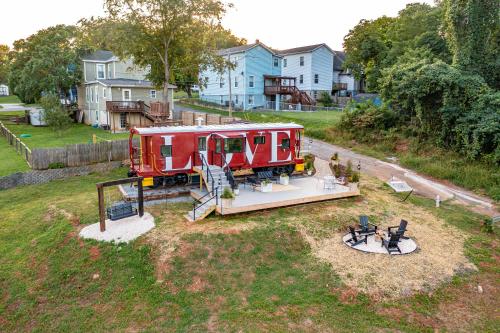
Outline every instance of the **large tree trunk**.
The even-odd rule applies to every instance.
[[[163,101],[165,105],[166,110],[168,109],[169,114],[169,118],[171,118],[172,114],[172,110],[170,110],[169,99],[169,80],[170,74],[169,63],[168,54],[168,50],[166,47],[164,55],[164,64],[165,68],[164,73],[165,77],[164,78],[163,97]]]

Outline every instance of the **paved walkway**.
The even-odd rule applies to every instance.
[[[434,199],[439,195],[442,200],[446,200],[451,199],[456,202],[466,206],[473,211],[491,216],[495,216],[500,214],[495,208],[492,199],[477,195],[467,190],[444,181],[434,180],[428,177],[418,174],[411,170],[404,168],[397,164],[383,161],[357,153],[344,148],[317,140],[306,138],[304,147],[320,158],[327,160],[337,151],[342,162],[352,161],[354,169],[359,163],[361,166],[361,172],[385,181],[389,180],[393,176],[405,181],[414,188],[415,192],[423,196]]]
[[[29,110],[33,108],[31,107],[27,107],[21,104],[15,104],[7,103],[5,104],[0,104],[1,107],[2,105],[2,108],[0,108],[0,112],[5,112],[20,111]]]
[[[404,168],[397,164],[388,162],[353,152],[353,151],[315,139],[305,138],[305,142],[304,147],[320,158],[328,161],[334,153],[338,151],[340,159],[344,163],[351,159],[354,168],[360,163],[362,173],[375,177],[385,182],[393,176],[405,181],[414,188],[414,192],[426,197],[435,199],[438,194],[442,200],[452,200],[457,203],[465,206],[472,211],[490,216],[495,216],[500,215],[492,200],[486,197],[477,195],[467,190],[445,181],[437,180],[418,174],[414,171]],[[189,111],[196,111],[187,106],[176,104],[176,112]]]

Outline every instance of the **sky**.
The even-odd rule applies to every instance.
[[[343,38],[361,19],[374,19],[383,15],[394,16],[409,3],[420,1],[432,4],[434,0],[230,0],[235,5],[228,12],[222,21],[223,25],[239,37],[246,38],[250,44],[258,39],[265,44],[276,49],[283,49],[320,43],[325,43],[335,50],[341,50]],[[12,45],[15,40],[25,38],[39,30],[57,24],[75,24],[81,17],[104,16],[103,0],[0,0],[0,44]]]

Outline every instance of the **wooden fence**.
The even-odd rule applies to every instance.
[[[91,144],[75,144],[57,148],[37,148],[32,150],[0,122],[0,134],[5,137],[9,144],[13,146],[25,159],[31,168],[37,170],[43,170],[55,165],[67,167],[74,167],[94,164],[102,162],[119,161],[127,160],[129,157],[129,140],[124,140],[110,141]]]
[[[10,145],[14,147],[17,152],[22,155],[27,162],[30,167],[32,167],[31,163],[32,155],[32,151],[15,135],[7,128],[6,128],[2,122],[0,122],[0,134],[5,137],[7,141]]]
[[[129,158],[129,140],[117,140],[119,141],[102,142],[94,144],[78,144],[68,145],[61,148],[33,149],[31,159],[32,168],[40,170],[49,168],[50,165],[61,164],[67,167],[75,167],[103,162],[118,161],[122,161]]]

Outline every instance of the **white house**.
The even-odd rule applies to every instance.
[[[349,69],[344,69],[343,64],[345,60],[345,52],[341,51],[334,51],[333,64],[333,87],[332,91],[334,95],[339,96],[352,96],[364,90],[363,81],[357,80]]]
[[[334,51],[324,43],[313,45],[300,47],[284,50],[275,51],[283,58],[282,63],[282,76],[296,77],[296,82],[297,88],[309,94],[313,99],[317,99],[322,92],[326,92],[331,95],[333,78],[333,71],[332,73]]]
[[[0,96],[9,96],[9,88],[8,86],[4,84],[0,84]]]

